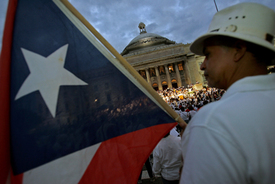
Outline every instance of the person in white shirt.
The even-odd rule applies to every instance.
[[[155,174],[160,174],[162,178],[163,184],[178,184],[180,176],[179,172],[182,165],[181,149],[180,142],[180,138],[178,137],[173,136],[168,133],[158,144],[153,151],[153,167],[152,169]]]
[[[240,3],[220,11],[215,14],[209,28],[208,32],[195,40],[190,47],[191,51],[196,54],[206,56],[201,66],[209,86],[227,90],[219,101],[212,102],[201,108],[188,124],[182,136],[182,154],[184,161],[180,183],[185,184],[231,184],[235,183],[248,184],[268,184],[275,183],[275,176],[274,172],[275,168],[275,97],[275,74],[268,74],[267,70],[267,66],[275,63],[275,49],[274,45],[275,25],[275,12],[271,9],[265,6],[255,3]]]
[[[177,126],[173,127],[170,131],[170,135],[177,137],[181,136],[180,135],[178,131],[177,130]]]
[[[189,116],[191,116],[190,119],[192,119],[195,115],[195,114],[198,112],[194,110],[193,106],[190,105],[188,108],[189,110]]]
[[[189,115],[190,117],[189,112],[186,112],[184,107],[181,107],[181,111],[180,115],[183,120],[187,123],[189,122]]]

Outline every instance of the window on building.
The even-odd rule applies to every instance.
[[[178,88],[177,81],[176,79],[172,79],[171,84],[172,82],[172,87],[174,88]]]
[[[158,70],[159,68],[159,71],[160,75],[165,74],[164,66],[159,66]]]
[[[173,83],[177,83],[176,79],[172,79],[171,83],[172,82]]]
[[[183,71],[183,64],[181,63],[178,64],[179,71]]]
[[[156,76],[155,69],[154,68],[150,68],[149,72],[151,77],[154,76]]]
[[[175,71],[174,69],[174,65],[173,64],[169,64],[168,67],[169,73],[171,73]]]
[[[164,82],[163,80],[162,85],[168,85],[168,84],[165,80]]]
[[[157,92],[158,89],[158,84],[157,83],[153,83],[152,86]]]
[[[164,81],[163,80],[162,85],[163,90],[167,89],[168,87],[168,85],[166,81]]]
[[[146,74],[144,70],[140,70],[139,72],[142,77],[146,79]]]

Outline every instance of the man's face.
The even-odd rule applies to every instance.
[[[204,51],[205,59],[200,68],[200,69],[204,71],[204,74],[209,86],[211,87],[215,87],[223,89],[227,89],[228,87],[228,82],[230,79],[230,75],[228,75],[233,68],[232,67],[234,62],[233,59],[233,49],[228,47],[221,46],[216,44],[214,44],[209,41],[209,43],[206,42],[204,49]]]

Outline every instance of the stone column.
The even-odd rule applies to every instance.
[[[159,90],[163,90],[160,77],[158,68],[159,67],[155,66],[155,70],[158,84],[158,88]]]
[[[179,64],[175,63],[175,68],[177,80],[178,87],[181,87],[182,85],[182,83],[179,70],[178,65]]]
[[[189,85],[191,84],[191,76],[188,64],[188,60],[184,60],[184,71],[186,80],[186,84]]]
[[[148,68],[145,69],[146,72],[147,82],[152,86],[149,72]]]
[[[165,66],[165,70],[167,78],[168,87],[171,88],[172,88],[171,80],[169,72],[167,65],[163,65]]]

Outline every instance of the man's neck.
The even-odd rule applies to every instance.
[[[251,53],[247,53],[241,60],[236,63],[236,65],[235,69],[231,72],[231,76],[229,80],[228,79],[227,89],[234,83],[239,80],[246,77],[253,76],[261,75],[265,75],[268,73],[266,64],[258,62],[257,61],[252,55]]]

